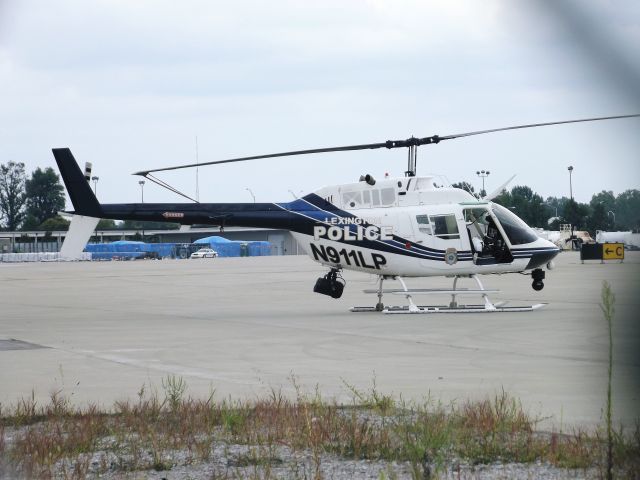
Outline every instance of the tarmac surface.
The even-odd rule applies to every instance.
[[[109,409],[117,399],[134,398],[142,386],[162,393],[162,379],[171,374],[185,378],[191,396],[206,397],[215,389],[215,398],[251,399],[275,389],[295,396],[294,382],[310,393],[317,387],[323,396],[349,403],[352,397],[347,384],[364,391],[376,387],[377,391],[410,400],[459,401],[482,398],[504,390],[516,396],[530,412],[551,418],[545,423],[592,426],[601,422],[606,398],[608,358],[608,329],[599,306],[603,279],[610,282],[616,295],[614,330],[614,418],[629,425],[640,417],[640,252],[627,252],[625,262],[580,262],[578,253],[568,252],[556,257],[557,268],[547,274],[544,291],[534,292],[530,278],[518,274],[481,277],[485,287],[501,289],[492,300],[510,300],[510,304],[549,303],[544,309],[521,313],[394,315],[348,312],[349,306],[374,306],[376,295],[365,295],[361,290],[375,287],[375,277],[346,271],[345,294],[339,301],[311,292],[316,279],[327,270],[303,256],[150,261],[0,264],[0,402],[7,406],[33,394],[39,402],[46,402],[52,392],[59,391],[76,404],[95,403]],[[450,288],[451,278],[407,279],[409,288]],[[448,303],[449,297],[421,296],[419,302]],[[386,295],[385,303],[404,304],[402,296]],[[396,282],[387,282],[384,287],[396,288]],[[469,279],[460,285],[473,287]]]

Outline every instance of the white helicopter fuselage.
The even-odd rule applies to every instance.
[[[292,231],[293,236],[312,259],[326,266],[382,275],[407,277],[471,275],[477,274],[519,272],[535,268],[545,264],[559,252],[558,248],[550,242],[540,238],[521,220],[509,211],[491,202],[480,200],[462,189],[437,187],[433,177],[389,178],[375,182],[366,181],[323,188],[295,202],[297,213],[315,221],[313,235]]]

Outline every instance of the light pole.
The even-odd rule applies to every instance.
[[[572,185],[572,176],[573,166],[569,166],[568,169],[569,173],[570,185],[570,204],[572,212],[573,212],[574,208],[573,204]],[[574,240],[574,236],[573,232],[574,230],[574,226],[573,219],[571,219],[571,235],[572,243]],[[573,248],[575,248],[575,243],[573,243]]]
[[[247,187],[247,188],[244,189],[247,190],[251,195],[253,199],[253,203],[256,203],[255,195],[253,193],[251,189]]]
[[[485,191],[485,178],[489,176],[490,172],[491,171],[486,170],[476,171],[477,176],[482,178],[482,187],[481,196],[485,197],[486,192]]]
[[[613,226],[615,227],[615,221],[616,223],[615,217],[615,213],[613,211],[609,210],[608,213],[609,215],[610,213],[613,217],[613,224],[614,224]]]
[[[137,183],[140,185],[141,189],[141,203],[144,203],[144,189],[145,181],[143,180],[141,180]]]
[[[144,203],[144,189],[145,181],[143,180],[141,180],[137,183],[140,185],[141,189],[141,203],[145,204]],[[144,226],[142,226],[142,240],[144,243],[144,238],[145,234],[144,230]]]
[[[99,177],[98,176],[97,176],[90,177],[94,184],[94,194],[96,197],[97,199],[97,183],[99,179]],[[97,230],[97,226],[96,224],[96,228],[94,231],[96,240],[96,244],[98,241]]]
[[[97,198],[97,183],[99,179],[99,177],[98,176],[94,176],[90,178],[93,181],[94,185],[94,194]]]

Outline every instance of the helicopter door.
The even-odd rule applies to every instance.
[[[474,257],[474,263],[477,265],[488,265],[500,263],[509,263],[513,261],[513,257],[506,242],[501,229],[497,228],[495,220],[486,209],[482,208],[464,209],[465,226],[468,238]]]
[[[409,241],[414,242],[416,239],[411,215],[404,213],[399,215],[398,224],[397,235]]]

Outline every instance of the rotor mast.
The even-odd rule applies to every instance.
[[[416,176],[417,166],[417,145],[410,145],[408,148],[408,166],[405,172],[405,177],[412,177]]]

